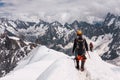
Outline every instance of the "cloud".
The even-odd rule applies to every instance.
[[[100,20],[109,12],[119,15],[120,14],[120,10],[119,3],[120,5],[120,0],[1,0],[0,2],[4,3],[5,4],[9,4],[0,8],[1,12],[0,15],[5,16],[4,14],[6,13],[7,15],[7,17],[9,17],[8,14],[13,17],[16,18],[24,19],[28,19],[27,17],[29,17],[29,19],[41,19],[45,20],[50,22],[53,21],[57,20],[64,23],[65,22],[70,22],[74,20],[87,20],[96,19]]]

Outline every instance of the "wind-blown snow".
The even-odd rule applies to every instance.
[[[85,67],[85,71],[83,72],[79,71],[75,69],[75,64],[73,58],[66,55],[60,52],[55,51],[47,48],[43,46],[39,46],[33,50],[32,51],[30,54],[21,61],[19,63],[17,67],[6,76],[1,78],[0,79],[1,80],[57,80],[55,79],[60,80],[118,80],[120,79],[119,74],[120,76],[120,68],[107,63],[101,60],[101,59],[98,55],[96,51],[92,52],[90,52],[90,58],[88,57]]]

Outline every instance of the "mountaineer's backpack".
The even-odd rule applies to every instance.
[[[76,47],[77,53],[81,55],[85,53],[85,39],[76,39]]]

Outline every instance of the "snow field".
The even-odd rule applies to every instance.
[[[87,59],[85,66],[85,71],[81,72],[80,70],[75,69],[75,65],[74,60],[70,57],[60,52],[55,51],[51,49],[49,49],[44,46],[38,46],[38,47],[31,51],[31,53],[29,55],[19,62],[17,67],[7,75],[4,77],[0,78],[0,80],[120,80],[120,76],[119,78],[120,72],[120,68],[107,63],[101,60],[97,53],[98,51],[89,52],[90,56],[90,59],[86,53]]]

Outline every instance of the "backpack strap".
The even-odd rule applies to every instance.
[[[83,38],[83,49],[85,49],[85,38]]]
[[[77,44],[76,48],[79,49],[79,44],[78,43],[79,41],[83,42],[82,45],[83,43],[83,48],[81,49],[85,49],[85,38],[84,38],[81,40],[80,41],[77,37],[76,40],[76,46]]]

